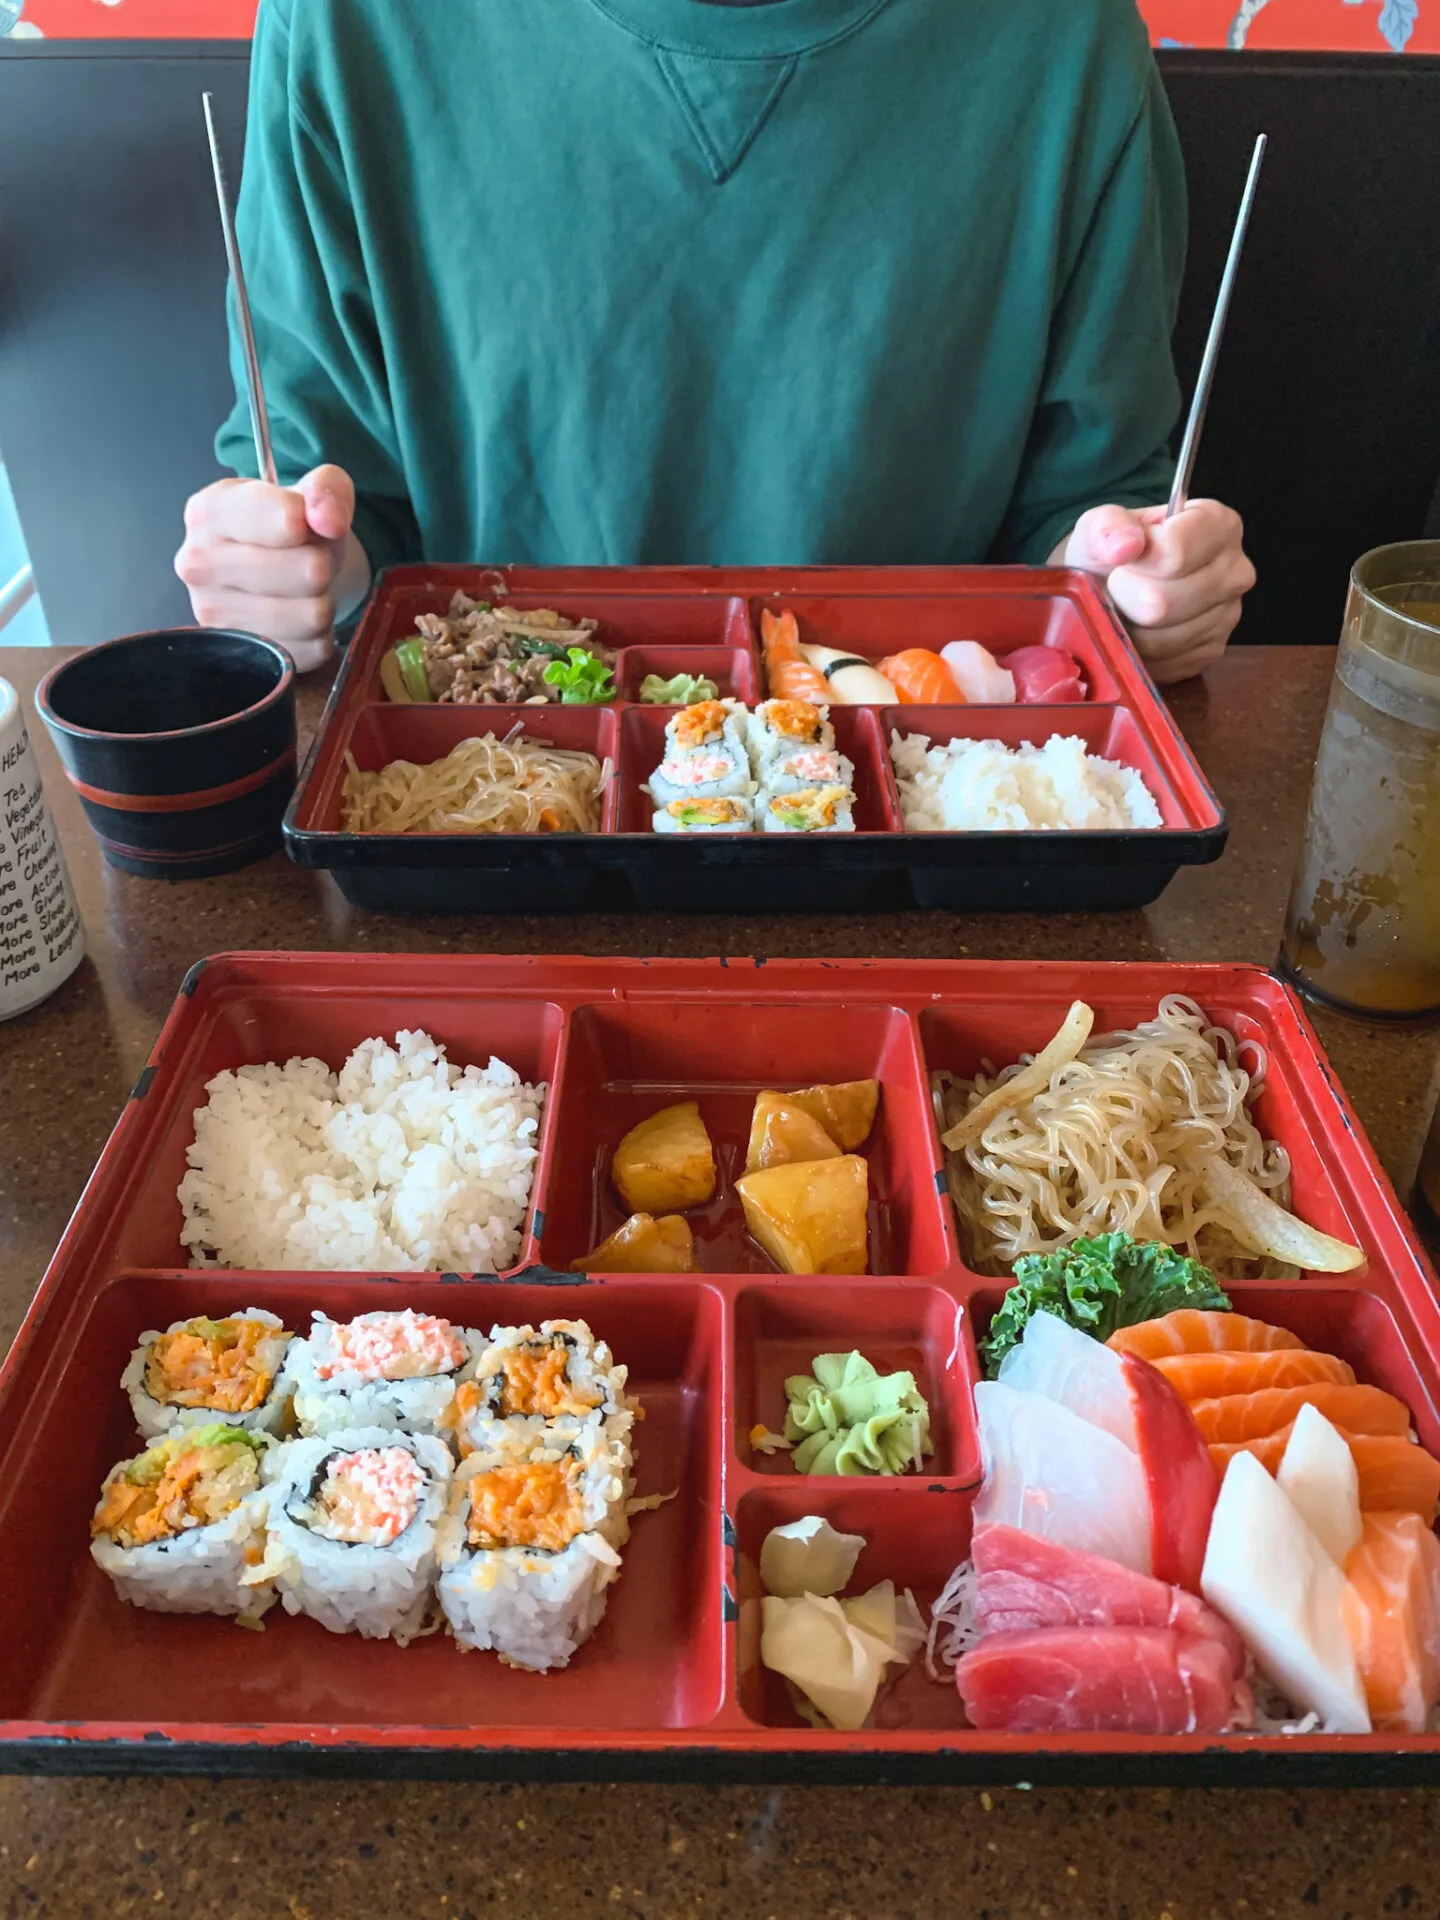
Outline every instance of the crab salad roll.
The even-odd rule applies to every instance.
[[[804,750],[829,752],[835,748],[835,736],[827,708],[802,700],[776,698],[763,701],[748,718],[748,745],[756,777],[764,784],[767,769],[778,758]]]
[[[854,789],[854,765],[848,758],[837,751],[818,748],[802,748],[782,753],[768,763],[763,772],[763,783],[758,803],[763,811],[769,800],[779,795],[832,786]]]
[[[282,1430],[289,1407],[290,1387],[283,1365],[294,1336],[272,1312],[251,1308],[216,1320],[201,1315],[172,1325],[167,1330],[144,1332],[121,1378],[121,1388],[128,1393],[140,1432],[149,1439],[166,1433],[176,1426],[226,1424],[277,1435]]]
[[[664,834],[730,834],[751,832],[754,823],[753,806],[750,798],[738,796],[712,799],[672,800],[658,810],[653,818],[653,831]]]
[[[277,1586],[286,1611],[309,1616],[336,1634],[355,1631],[367,1638],[392,1638],[403,1646],[423,1630],[436,1570],[436,1527],[446,1508],[452,1465],[449,1449],[437,1438],[375,1426],[349,1429],[288,1442],[267,1466],[270,1496],[264,1572]]]
[[[293,1388],[295,1417],[304,1436],[369,1426],[439,1436],[461,1373],[484,1347],[481,1336],[439,1317],[407,1309],[399,1312],[373,1311],[339,1323],[316,1311],[309,1338],[296,1338],[287,1354],[286,1373]]]
[[[667,723],[664,756],[645,789],[659,808],[677,801],[747,797],[754,791],[743,734],[744,710],[718,700],[685,708]]]
[[[268,1495],[262,1488],[261,1458],[272,1445],[268,1437],[233,1425],[178,1427],[137,1456],[118,1463],[106,1477],[90,1526],[92,1558],[112,1581],[121,1600],[155,1611],[230,1615],[252,1626],[275,1599],[262,1567]]]
[[[495,1651],[510,1665],[538,1672],[565,1665],[603,1618],[610,1584],[619,1576],[620,1549],[628,1536],[627,1501],[633,1482],[617,1468],[593,1429],[563,1449],[538,1439],[475,1452],[458,1469],[441,1537],[439,1599],[453,1636],[462,1647]]]
[[[571,1446],[583,1429],[595,1433],[621,1474],[628,1472],[635,1403],[626,1393],[627,1367],[616,1365],[607,1343],[597,1341],[584,1321],[544,1321],[540,1326],[494,1327],[472,1372],[457,1388],[450,1415],[462,1456],[513,1444],[517,1435]]]
[[[787,834],[821,832],[854,832],[853,808],[855,796],[852,790],[838,786],[802,790],[771,797],[762,811],[762,830],[767,833]]]

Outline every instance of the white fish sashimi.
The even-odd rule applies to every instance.
[[[1306,1404],[1296,1417],[1275,1479],[1329,1556],[1341,1569],[1363,1535],[1358,1469],[1347,1441],[1316,1407]]]
[[[1152,1573],[1152,1519],[1145,1475],[1137,1455],[1123,1441],[1057,1402],[996,1381],[977,1384],[975,1398],[986,1478],[974,1506],[974,1525],[1008,1525],[1068,1548],[1099,1555],[1144,1574]]]
[[[982,644],[972,640],[950,642],[941,648],[940,655],[966,702],[985,705],[1014,704],[1016,700],[1015,679]]]
[[[1068,1408],[1081,1418],[1113,1435],[1133,1452],[1139,1452],[1132,1397],[1119,1355],[1052,1313],[1041,1310],[1032,1316],[1019,1343],[1006,1355],[999,1370],[999,1382],[1017,1391],[1035,1394]]]
[[[1254,1456],[1241,1451],[1230,1459],[1215,1508],[1201,1578],[1203,1598],[1239,1631],[1260,1667],[1295,1707],[1318,1714],[1326,1731],[1361,1734],[1372,1730],[1366,1698],[1342,1612],[1346,1579],[1274,1479]]]

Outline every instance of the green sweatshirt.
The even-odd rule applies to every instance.
[[[1177,141],[1134,0],[782,0],[742,7],[687,0],[261,0],[238,225],[282,482],[326,460],[348,469],[361,496],[355,527],[376,568],[403,559],[551,565],[1039,562],[1091,504],[1149,504],[1165,497],[1179,396],[1168,344],[1183,256],[1184,186]],[[256,472],[243,402],[216,440],[222,464]]]

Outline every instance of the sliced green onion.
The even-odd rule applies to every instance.
[[[423,643],[416,638],[399,643],[394,650],[405,685],[413,700],[417,702],[429,702],[432,698],[428,680]]]

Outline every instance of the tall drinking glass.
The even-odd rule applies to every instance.
[[[1440,542],[1412,542],[1375,549],[1355,563],[1334,677],[1315,768],[1304,848],[1294,879],[1283,939],[1280,967],[1302,992],[1341,1009],[1383,1019],[1412,1019],[1440,1013]]]

